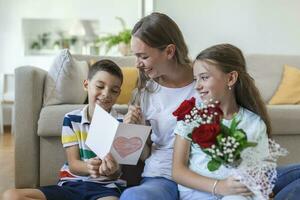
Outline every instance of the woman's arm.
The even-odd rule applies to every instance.
[[[130,105],[127,113],[124,117],[123,123],[142,124],[143,122],[142,112],[140,106],[138,106]],[[144,147],[140,157],[140,160],[144,161],[149,157],[151,153],[151,149],[152,143],[150,136],[149,136]],[[145,124],[150,126],[150,123],[146,121]],[[151,136],[151,133],[150,134]]]
[[[123,123],[140,124],[142,123],[142,114],[140,106],[138,106],[130,105],[128,109],[128,111],[124,117],[123,122]]]
[[[142,152],[140,158],[141,161],[144,161],[150,156],[151,152],[152,143],[150,135],[152,134],[150,133],[148,138],[145,144]]]

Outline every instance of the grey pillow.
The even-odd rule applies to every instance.
[[[83,81],[87,78],[88,70],[88,63],[85,61],[79,61],[73,58],[70,53],[67,49],[61,51],[54,61],[48,72],[45,83],[44,88],[44,106],[62,104],[83,104],[87,96],[87,92],[83,89]]]

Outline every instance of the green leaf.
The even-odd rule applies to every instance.
[[[230,134],[230,129],[226,126],[221,123],[221,131],[224,135],[225,136],[231,135]]]
[[[120,21],[122,28],[122,30],[116,34],[110,34],[106,36],[103,36],[94,41],[100,45],[104,44],[106,48],[106,53],[113,47],[121,43],[130,44],[131,36],[131,29],[126,28],[126,24],[124,20],[122,18],[118,17],[115,18],[119,21]]]
[[[258,145],[257,144],[256,142],[246,142],[243,147],[246,148],[250,147],[254,147]]]
[[[216,171],[221,165],[221,163],[213,159],[212,160],[208,162],[207,166],[210,172],[211,171]]]
[[[221,140],[221,139],[225,137],[224,136],[221,132],[216,138],[217,142],[217,144],[221,144]],[[223,145],[219,145],[221,146]]]
[[[234,114],[234,116],[230,126],[230,131],[233,132],[235,131],[237,127],[240,122],[240,120],[238,121],[236,117],[236,114]]]
[[[206,149],[202,149],[203,152],[211,156],[213,155],[211,154],[213,153],[209,152],[208,148],[204,148]]]
[[[242,129],[237,129],[239,130],[235,130],[232,135],[238,142],[242,142],[240,141],[247,139],[246,134]]]
[[[187,137],[191,139],[192,139],[192,133],[187,134]]]

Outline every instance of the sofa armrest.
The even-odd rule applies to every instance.
[[[28,66],[24,66],[15,69],[15,184],[16,188],[33,187],[39,186],[39,138],[37,134],[37,128],[39,116],[42,106],[44,83],[45,78],[48,73],[44,70],[39,68]]]

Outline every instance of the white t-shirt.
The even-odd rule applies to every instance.
[[[261,156],[263,159],[269,155],[268,144],[268,137],[266,131],[266,126],[263,120],[256,114],[242,107],[241,106],[237,115],[237,120],[240,120],[238,127],[242,129],[246,132],[248,141],[257,142],[257,146],[255,147],[259,153],[257,156]],[[193,171],[200,175],[207,177],[218,179],[223,179],[227,178],[230,174],[231,169],[221,165],[219,169],[212,172],[207,169],[207,164],[211,159],[207,154],[203,152],[199,146],[195,143],[191,143],[189,161],[189,168]],[[182,125],[181,120],[176,124],[175,133],[181,136],[190,141],[192,140],[187,136],[188,132],[184,131],[184,127]],[[194,190],[181,185],[178,186],[180,193],[185,193],[183,196]],[[222,122],[225,125],[229,127],[232,120],[223,119]],[[197,195],[205,195],[199,193]]]
[[[195,87],[195,82],[181,88],[170,88],[164,87],[153,81],[149,81],[147,84],[147,88],[148,88],[153,92],[143,92],[141,96],[141,103],[142,113],[144,114],[144,118],[150,122],[152,129],[151,139],[153,143],[151,152],[151,156],[145,161],[144,171],[142,175],[144,177],[163,177],[171,179],[173,149],[175,137],[174,133],[174,129],[176,125],[176,117],[174,117],[172,113],[176,110],[183,101],[184,100],[189,99],[194,96],[194,97],[198,96]]]

